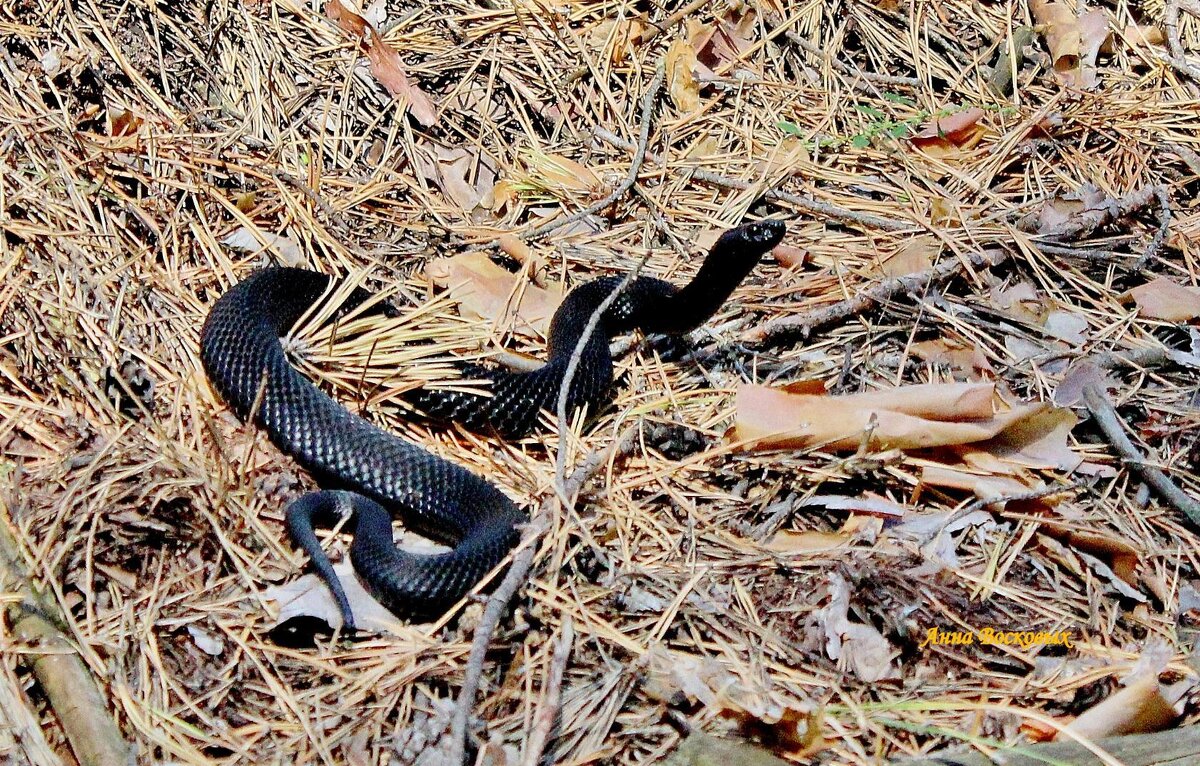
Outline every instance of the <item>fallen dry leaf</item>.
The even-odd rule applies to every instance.
[[[404,104],[419,123],[426,127],[430,127],[438,123],[437,109],[421,88],[409,79],[399,54],[391,44],[379,36],[373,25],[362,15],[345,5],[339,0],[327,0],[324,9],[325,15],[358,42],[366,52],[372,74],[385,89]]]
[[[704,25],[689,25],[690,41],[700,62],[710,69],[716,69],[724,65],[741,61],[741,55],[752,47],[756,21],[756,12],[747,5],[741,5],[738,10],[732,9],[723,16],[716,18],[712,24]]]
[[[1077,313],[1064,310],[1056,310],[1048,314],[1043,323],[1043,327],[1049,335],[1076,346],[1081,345],[1087,341],[1086,332],[1089,326],[1086,318]]]
[[[858,449],[869,429],[872,448],[911,449],[963,444],[988,440],[1048,406],[1034,403],[1009,407],[997,401],[994,383],[947,383],[905,386],[887,390],[845,396],[799,393],[764,386],[740,385],[735,398],[736,418],[731,437],[744,449],[821,447],[834,451]]]
[[[493,190],[497,171],[486,155],[479,155],[463,147],[451,147],[425,142],[420,145],[414,153],[416,168],[426,180],[435,185],[464,212],[468,215],[480,205],[488,192]]]
[[[1131,299],[1137,304],[1141,317],[1172,322],[1182,322],[1194,319],[1200,315],[1200,288],[1181,285],[1165,277],[1158,277],[1152,281],[1134,288],[1120,297],[1124,303]]]
[[[809,250],[791,245],[781,243],[772,250],[771,255],[782,266],[786,268],[797,268],[803,266],[809,259],[811,254]]]
[[[414,83],[408,77],[399,53],[376,33],[373,29],[369,27],[364,36],[364,43],[372,72],[380,83],[393,95],[407,105],[410,112],[423,127],[430,127],[438,123],[437,109],[427,95]]]
[[[963,490],[970,492],[980,499],[993,499],[1022,494],[1034,489],[1025,481],[1011,475],[992,473],[977,469],[971,470],[964,466],[932,465],[921,466],[920,485]]]
[[[273,250],[282,265],[291,266],[296,266],[300,264],[302,257],[302,251],[300,245],[293,239],[284,235],[268,234],[242,225],[228,234],[221,242],[228,247],[248,252],[257,252],[263,250]]]
[[[944,157],[976,146],[986,132],[986,127],[980,124],[985,111],[975,106],[946,116],[934,117],[923,125],[918,133],[909,139],[913,146],[934,157]]]
[[[932,267],[942,249],[941,239],[934,233],[906,238],[895,251],[881,260],[880,267],[886,277],[899,277],[927,270]]]
[[[1055,389],[1052,401],[1057,407],[1069,407],[1082,401],[1082,393],[1084,388],[1089,385],[1093,385],[1103,392],[1117,387],[1117,381],[1112,376],[1109,370],[1100,367],[1085,357],[1072,363]]]
[[[1066,85],[1088,89],[1095,87],[1098,83],[1096,64],[1098,54],[1109,38],[1110,32],[1107,18],[1102,11],[1092,10],[1079,14],[1063,3],[1040,0],[1031,0],[1030,8],[1038,24],[1042,26],[1053,64],[1053,69],[1060,82]]]
[[[522,159],[525,170],[519,182],[560,199],[576,199],[583,196],[588,201],[602,198],[609,190],[609,186],[596,172],[581,164],[564,156],[546,153],[539,150],[531,150],[523,154]]]
[[[1101,738],[1126,734],[1160,731],[1171,725],[1179,715],[1172,704],[1166,698],[1156,673],[1146,673],[1110,696],[1087,710],[1066,726],[1066,730],[1075,736],[1094,741]],[[1065,733],[1058,733],[1056,741],[1070,741],[1074,738]]]
[[[985,374],[994,375],[995,371],[992,367],[980,343],[974,342],[969,346],[957,340],[944,338],[935,338],[930,340],[915,342],[909,345],[908,350],[913,357],[934,365],[942,365],[948,367],[957,380],[981,380]]]
[[[830,602],[817,612],[816,619],[824,631],[826,652],[829,658],[849,667],[860,680],[869,683],[900,677],[899,671],[892,661],[899,653],[876,628],[867,624],[853,622],[849,619],[850,595],[849,585],[841,575],[834,573],[828,577]]]
[[[795,754],[811,748],[820,736],[820,710],[815,706],[782,700],[761,684],[752,682],[733,672],[719,660],[668,649],[656,644],[642,658],[640,663],[645,670],[642,682],[645,693],[655,699],[670,704],[698,702],[728,718],[735,720],[745,729],[767,734],[782,751]]]
[[[527,282],[520,274],[511,272],[496,264],[484,252],[471,252],[432,261],[426,266],[426,274],[437,286],[448,289],[453,299],[459,303],[461,315],[467,318],[483,319],[516,332],[533,333],[544,338],[548,334],[550,321],[563,296],[562,283],[549,282],[544,288]]]
[[[803,554],[828,551],[847,546],[853,542],[852,536],[844,533],[834,533],[815,531],[796,532],[788,530],[780,530],[773,535],[770,541],[764,544],[765,549],[775,552],[785,554]]]
[[[263,598],[279,604],[279,612],[272,629],[298,616],[318,618],[335,629],[342,626],[341,614],[327,585],[316,574],[307,574],[292,581],[265,589]],[[334,565],[334,570],[343,587],[359,630],[404,635],[408,633],[405,625],[365,590],[359,581],[349,561],[341,561]]]
[[[695,50],[689,41],[677,38],[667,50],[665,61],[666,82],[671,101],[680,112],[691,112],[699,109],[701,104],[699,93],[699,85],[695,75],[695,70],[698,64]]]

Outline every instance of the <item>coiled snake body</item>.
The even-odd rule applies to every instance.
[[[496,487],[469,471],[381,429],[345,409],[292,367],[279,340],[326,292],[332,278],[302,269],[266,268],[234,286],[214,303],[201,333],[201,358],[211,380],[241,420],[251,416],[281,450],[297,459],[324,486],[342,490],[310,493],[288,507],[288,529],[333,591],[347,627],[355,625],[348,602],[312,527],[334,523],[349,506],[354,537],[350,552],[354,568],[371,593],[395,614],[432,617],[448,609],[500,562],[515,543],[525,514]],[[613,367],[608,345],[613,336],[626,332],[683,333],[695,328],[714,313],[763,256],[782,240],[784,224],[767,220],[725,231],[712,248],[695,278],[682,289],[656,278],[640,277],[631,281],[608,309],[584,348],[568,397],[569,409],[591,404],[593,413],[608,398]],[[540,409],[555,407],[568,362],[594,311],[622,281],[609,276],[571,290],[552,320],[547,364],[531,373],[472,368],[470,378],[490,381],[490,396],[458,391],[420,390],[411,401],[431,416],[456,420],[472,428],[515,438],[534,429]],[[391,515],[394,511],[413,530],[453,547],[447,554],[419,555],[399,550],[392,543]],[[361,302],[368,294],[358,290],[351,301]]]

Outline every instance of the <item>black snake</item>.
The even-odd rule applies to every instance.
[[[355,536],[349,553],[355,569],[370,592],[395,614],[434,616],[448,609],[504,558],[518,538],[517,526],[527,518],[501,490],[469,471],[381,429],[339,405],[291,365],[279,340],[329,290],[331,277],[302,269],[271,267],[256,272],[221,296],[211,309],[201,334],[201,358],[211,380],[241,420],[252,416],[281,450],[292,456],[329,490],[307,494],[288,508],[287,521],[293,541],[305,550],[335,595],[347,627],[355,625],[347,599],[312,529],[336,522],[347,509],[353,511],[349,525]],[[589,404],[593,413],[608,399],[614,369],[608,343],[613,336],[635,330],[651,333],[683,333],[695,328],[713,314],[767,252],[780,242],[786,229],[781,221],[765,220],[725,231],[713,246],[695,278],[681,289],[659,278],[641,277],[631,280],[605,313],[585,346],[567,398],[570,409]],[[469,376],[489,383],[490,396],[459,391],[420,390],[411,401],[432,417],[457,420],[472,428],[514,438],[532,431],[542,408],[554,409],[568,363],[593,313],[623,280],[606,276],[570,291],[552,319],[547,364],[532,372],[471,368]],[[453,547],[449,553],[420,556],[393,546],[391,515],[396,512],[412,530]],[[358,289],[349,302],[360,303],[370,295]]]

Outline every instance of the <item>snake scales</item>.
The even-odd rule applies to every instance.
[[[241,420],[252,418],[281,450],[295,458],[328,490],[306,495],[288,507],[287,520],[293,541],[303,548],[332,590],[348,628],[354,625],[350,605],[312,529],[338,521],[347,509],[353,511],[347,528],[355,535],[349,552],[356,572],[371,593],[395,614],[431,617],[447,610],[503,559],[518,539],[517,526],[527,517],[508,497],[486,480],[380,428],[344,408],[297,371],[289,362],[279,339],[328,291],[331,277],[301,269],[272,267],[257,271],[222,295],[211,308],[201,334],[201,359],[212,382]],[[694,279],[681,289],[659,278],[634,278],[606,311],[585,346],[567,398],[570,410],[588,404],[593,412],[607,400],[614,376],[609,339],[624,332],[684,333],[700,325],[716,311],[765,254],[781,241],[785,228],[781,221],[765,220],[725,231],[715,243]],[[552,319],[547,363],[531,373],[471,368],[468,376],[490,382],[490,396],[460,391],[419,390],[412,403],[432,417],[456,420],[470,428],[514,438],[534,429],[540,409],[554,409],[569,361],[595,309],[622,283],[620,278],[606,276],[571,290]],[[420,555],[402,551],[392,544],[392,513],[400,515],[409,528],[453,548],[444,554]],[[360,289],[350,299],[359,303],[369,295]]]

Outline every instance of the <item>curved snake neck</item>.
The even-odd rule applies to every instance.
[[[308,270],[267,267],[234,286],[214,303],[201,333],[201,358],[211,381],[241,419],[253,418],[279,448],[311,472],[321,485],[342,490],[311,493],[291,505],[287,513],[289,531],[333,591],[347,627],[355,624],[347,599],[313,531],[313,526],[332,524],[348,509],[353,511],[351,561],[370,592],[394,613],[418,616],[435,616],[450,607],[502,561],[517,540],[517,527],[526,517],[497,487],[461,467],[433,455],[349,412],[291,366],[279,340],[328,290],[332,278]],[[761,221],[727,231],[717,240],[694,279],[682,288],[649,276],[633,279],[605,312],[584,348],[567,397],[570,410],[590,404],[593,414],[608,398],[612,382],[611,337],[625,332],[686,333],[712,315],[785,232],[781,221]],[[607,276],[570,291],[552,319],[547,364],[531,373],[470,368],[469,377],[486,381],[490,396],[460,391],[418,390],[410,400],[427,414],[512,438],[531,432],[542,408],[554,409],[568,363],[593,312],[622,282]],[[392,545],[391,514],[399,514],[409,528],[454,547],[449,553],[417,556]],[[360,290],[350,296],[358,304],[370,295]]]

